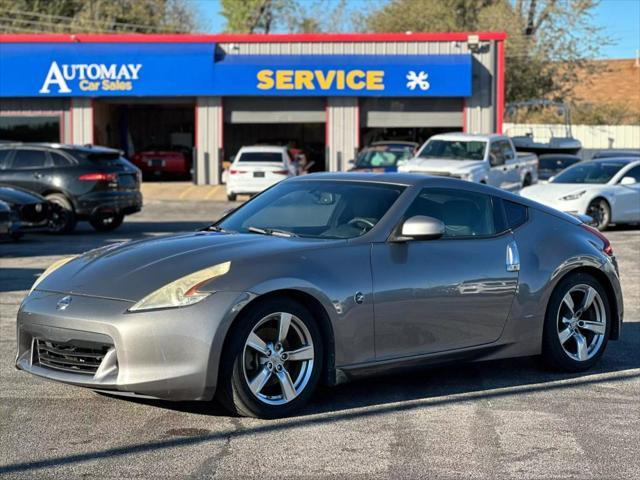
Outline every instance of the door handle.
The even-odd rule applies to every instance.
[[[515,241],[511,241],[507,246],[506,251],[506,270],[510,272],[518,272],[520,269],[520,260],[517,245]]]

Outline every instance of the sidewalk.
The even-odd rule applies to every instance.
[[[168,201],[226,201],[226,191],[224,185],[195,185],[190,182],[159,182],[143,182],[141,188],[144,200],[145,201],[163,200]]]

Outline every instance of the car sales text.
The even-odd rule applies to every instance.
[[[129,91],[133,89],[133,81],[138,80],[142,64],[65,64],[59,65],[53,60],[39,93],[49,93],[54,84],[57,88],[57,93],[72,93],[69,82],[76,81],[80,90],[85,91]]]

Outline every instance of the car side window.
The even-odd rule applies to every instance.
[[[636,183],[640,183],[640,165],[639,165],[632,168],[627,172],[625,173],[623,177],[630,177],[634,178]],[[1,165],[1,160],[0,163]]]
[[[50,152],[50,155],[54,166],[58,167],[62,167],[71,165],[71,163],[67,158],[60,154],[56,152]]]
[[[528,216],[528,212],[527,207],[517,203],[506,200],[503,201],[508,228],[514,229],[523,224],[527,221]]]
[[[461,190],[451,189],[425,188],[421,192],[408,209],[404,219],[419,215],[433,217],[443,222],[445,226],[444,238],[483,237],[494,235],[502,230],[500,217],[494,207],[492,196]]]
[[[505,161],[503,151],[500,142],[498,141],[492,143],[490,149],[490,158],[491,166],[494,167],[504,165]]]
[[[499,143],[501,144],[501,148],[505,161],[509,161],[515,159],[516,156],[511,145],[508,141],[500,141]]]
[[[7,160],[11,151],[13,151],[9,149],[0,149],[0,170],[6,167]]]
[[[47,159],[45,151],[37,150],[20,149],[15,152],[12,164],[12,168],[17,169],[27,169],[42,168],[46,166]]]

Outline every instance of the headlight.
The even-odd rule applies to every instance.
[[[67,257],[59,260],[50,265],[36,280],[33,284],[29,292],[29,294],[49,275],[59,268],[77,257],[76,255],[71,257]]]
[[[229,271],[231,262],[225,262],[190,274],[172,282],[149,294],[129,309],[132,312],[152,309],[181,307],[191,305],[199,302],[211,294],[213,292],[203,292],[199,291],[199,287],[216,277],[222,276]]]
[[[560,200],[569,201],[578,199],[587,192],[585,191],[582,191],[561,197]]]

